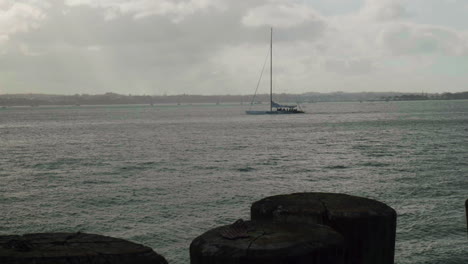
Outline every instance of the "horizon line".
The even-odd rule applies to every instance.
[[[79,96],[88,95],[92,96],[101,95],[112,94],[124,96],[152,96],[156,97],[175,96],[250,96],[254,94],[190,94],[186,93],[178,94],[155,94],[151,95],[147,94],[126,94],[114,92],[94,93],[96,94],[86,93],[63,94],[47,93],[37,93],[31,92],[29,93],[0,93],[0,96],[11,95],[33,95],[56,96]],[[315,92],[293,93],[274,93],[280,95],[296,95],[319,94],[341,94],[339,93],[348,94],[357,94],[368,93],[383,94],[387,93],[400,94],[431,94],[460,93],[464,93],[468,92],[468,91],[451,92],[423,92],[425,91],[417,92],[407,92],[385,91],[379,91],[381,92],[373,91],[349,92],[342,91],[320,92]],[[261,93],[257,95],[268,95],[268,93]]]

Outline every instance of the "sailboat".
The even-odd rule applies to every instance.
[[[273,72],[272,68],[273,64],[273,28],[271,28],[270,39],[270,109],[266,111],[251,110],[247,110],[245,114],[254,115],[279,114],[300,114],[304,113],[298,105],[285,105],[279,104],[273,101]],[[255,94],[252,101],[251,106],[252,107],[255,98]]]

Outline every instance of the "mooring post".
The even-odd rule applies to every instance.
[[[253,221],[238,221],[231,225],[218,227],[206,232],[193,240],[190,246],[190,256],[191,264],[282,264],[286,263],[305,264],[318,264],[322,263],[333,264],[342,264],[344,257],[343,249],[344,245],[344,240],[341,235],[329,227],[321,225],[306,225],[280,224],[271,222]]]
[[[465,208],[466,216],[467,230],[467,235],[468,233],[468,198],[465,202]]]
[[[380,202],[373,200],[344,194],[330,193],[297,193],[292,194],[268,197],[254,203],[251,208],[251,216],[252,220],[276,221],[285,223],[308,224],[321,224],[329,226],[344,236],[346,248],[345,264],[394,264],[395,239],[396,233],[396,212],[390,207]]]
[[[77,263],[84,264],[101,263],[124,264],[167,264],[166,260],[148,247],[121,239],[92,234],[80,233],[37,233],[39,234],[14,235],[0,236],[0,263],[5,264],[24,264],[47,263],[62,264]]]

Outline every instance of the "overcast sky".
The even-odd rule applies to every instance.
[[[22,0],[0,0],[0,93],[98,94],[108,92],[127,94],[253,94],[269,47],[269,27],[274,27],[274,71],[275,91],[279,93],[389,91],[414,92],[456,92],[468,90],[468,0]],[[268,82],[262,82],[261,91],[266,94]]]

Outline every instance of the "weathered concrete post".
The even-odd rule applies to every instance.
[[[465,202],[465,209],[466,215],[467,229],[467,233],[468,231],[468,198]]]
[[[239,220],[231,225],[219,227],[211,230],[205,233],[193,240],[190,246],[190,254],[191,264],[277,264],[281,263],[310,264],[320,264],[324,263],[328,264],[343,263],[343,252],[344,240],[342,236],[327,226],[319,225],[302,225],[280,224],[269,222],[245,221]]]
[[[251,206],[251,220],[266,220],[289,223],[312,223],[328,225],[345,237],[347,255],[344,263],[351,264],[394,264],[394,257],[396,226],[396,212],[390,207],[380,202],[373,200],[344,194],[326,193],[295,193],[295,194],[272,196],[256,202]]]
[[[79,233],[41,233],[37,234],[29,234],[21,236],[16,235],[6,236],[0,236],[0,263],[5,264],[38,264],[42,263],[67,264],[75,263],[86,264],[97,264],[101,263],[120,264],[167,264],[167,261],[148,247],[121,239],[91,234]]]

